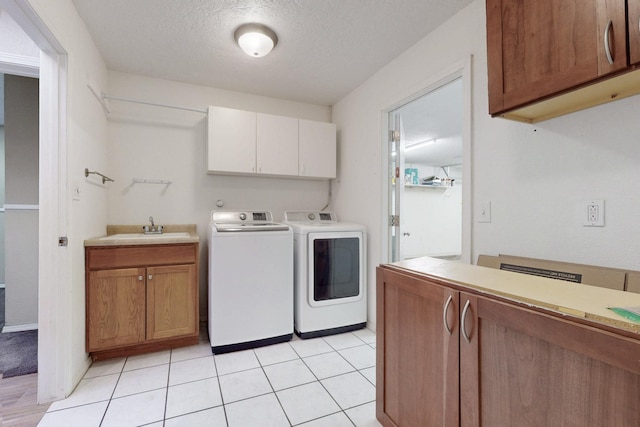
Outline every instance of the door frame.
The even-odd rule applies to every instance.
[[[471,264],[472,256],[472,187],[473,183],[472,170],[472,74],[472,55],[457,62],[433,76],[425,82],[423,88],[401,99],[384,109],[381,113],[382,134],[381,165],[382,192],[381,215],[381,238],[382,262],[387,263],[392,261],[392,240],[390,236],[391,193],[392,187],[389,175],[391,151],[389,140],[390,131],[389,114],[395,110],[458,78],[462,78],[463,90],[463,129],[462,133],[463,145],[463,170],[464,184],[462,188],[462,247],[461,262]]]
[[[39,242],[38,317],[38,404],[62,398],[71,393],[73,386],[70,376],[69,335],[71,320],[70,265],[68,248],[58,246],[58,237],[67,235],[68,204],[67,191],[67,103],[67,54],[60,43],[28,2],[17,0],[0,0],[0,8],[7,12],[40,49],[39,71],[35,69],[33,62],[18,56],[4,56],[0,70],[13,74],[39,77]]]

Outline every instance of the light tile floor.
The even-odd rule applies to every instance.
[[[260,348],[212,356],[209,341],[202,340],[199,345],[150,354],[97,362],[93,364],[72,394],[66,399],[53,403],[38,425],[42,427],[99,427],[141,426],[158,427],[264,427],[275,426],[336,427],[376,427],[381,425],[375,420],[375,333],[368,329],[343,334],[304,340],[295,337],[292,341]]]

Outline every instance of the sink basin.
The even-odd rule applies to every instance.
[[[115,234],[107,236],[100,238],[102,240],[130,239],[139,239],[143,238],[150,239],[158,239],[181,238],[185,238],[191,235],[187,232],[166,232],[168,233],[156,234],[132,233]]]

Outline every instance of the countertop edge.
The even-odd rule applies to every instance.
[[[583,284],[578,284],[495,269],[426,257],[379,266],[382,267],[425,277],[456,286],[461,290],[467,289],[476,293],[494,296],[510,301],[546,311],[566,318],[583,319],[594,325],[602,325],[606,327],[631,333],[636,339],[640,339],[640,324],[628,320],[608,309],[609,306],[640,306],[640,294]]]

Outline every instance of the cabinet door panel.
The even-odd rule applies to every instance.
[[[377,417],[385,426],[394,425],[406,427],[415,426],[458,426],[458,374],[459,370],[457,313],[458,309],[458,294],[450,289],[397,273],[378,269],[377,294]],[[445,315],[451,335],[447,331],[444,319]]]
[[[208,143],[207,148],[208,170],[212,172],[254,173],[256,164],[256,113],[247,111],[218,107],[209,107],[208,116]]]
[[[487,33],[490,105],[489,110],[493,114],[559,93],[591,81],[601,76],[623,69],[627,66],[625,29],[626,29],[624,0],[590,1],[565,0],[523,1],[519,0],[487,0]],[[610,21],[612,25],[608,31],[610,50],[614,63],[609,65],[605,52],[604,34]]]
[[[637,363],[637,356],[640,346],[636,341],[520,307],[462,293],[460,297],[461,305],[469,299],[471,308],[467,311],[466,329],[471,342],[460,341],[461,373],[461,426],[490,426],[505,425],[532,426],[551,425],[574,426],[617,426],[640,425],[640,415],[637,410],[637,397],[640,390],[640,368]]]
[[[299,175],[302,176],[318,178],[336,178],[336,124],[304,120],[299,120]]]
[[[263,174],[286,175],[298,176],[298,119],[294,118],[279,116],[257,113],[257,172]]]
[[[89,273],[89,285],[87,289],[87,350],[92,351],[124,346],[144,341],[145,335],[145,285],[143,268],[109,270],[93,271]]]
[[[151,340],[198,333],[198,321],[196,317],[198,300],[197,295],[197,281],[195,264],[185,265],[152,267],[147,268],[147,339]]]

